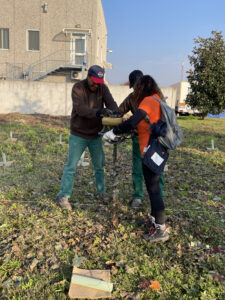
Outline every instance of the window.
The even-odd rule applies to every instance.
[[[0,28],[0,49],[9,49],[9,29],[5,28]]]
[[[82,65],[83,62],[85,62],[86,56],[86,35],[84,34],[76,33],[72,33],[71,44],[71,63],[74,64],[78,65]]]
[[[39,51],[40,49],[40,31],[34,30],[28,30],[28,50],[31,51]]]

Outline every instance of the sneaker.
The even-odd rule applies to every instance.
[[[71,210],[72,210],[72,207],[70,203],[69,202],[68,197],[64,196],[57,199],[58,200],[57,203],[62,209]]]
[[[150,229],[150,230],[149,234],[144,234],[143,237],[146,241],[151,242],[157,242],[162,241],[164,242],[168,240],[169,238],[169,234],[167,230],[166,226],[158,225],[160,224],[154,224]]]
[[[131,207],[134,208],[139,208],[142,203],[142,199],[135,198],[132,200]]]

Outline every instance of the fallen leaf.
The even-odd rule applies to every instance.
[[[219,282],[225,282],[225,277],[222,275],[216,272],[212,271],[210,271],[209,274],[213,279],[214,281]]]
[[[111,260],[107,261],[106,260],[106,265],[110,266],[115,264],[115,262]]]
[[[224,249],[220,246],[212,246],[212,249],[211,247],[210,251],[212,254],[221,253],[225,253],[225,247]]]
[[[59,251],[63,248],[61,244],[59,243],[55,245],[55,249],[58,251]]]
[[[3,224],[0,226],[0,230],[3,230],[7,228],[7,224]]]
[[[171,231],[172,231],[170,226],[167,226],[167,231],[170,235]],[[179,228],[178,226],[177,230],[177,232]]]
[[[126,265],[126,261],[124,260],[120,260],[122,261],[116,262],[116,266],[118,267],[122,267],[120,268],[124,267],[125,263]]]
[[[31,252],[27,254],[26,258],[29,258],[27,259],[34,257],[35,255],[35,254]]]
[[[144,232],[143,230],[138,230],[135,232],[137,236],[142,236]]]
[[[15,256],[19,256],[21,253],[21,251],[18,245],[16,243],[14,246],[13,244],[12,251],[15,255]]]
[[[161,286],[160,285],[160,284],[157,280],[153,281],[155,280],[150,280],[150,283],[149,288],[151,288],[153,290],[159,290]]]
[[[110,271],[111,273],[112,274],[114,275],[118,273],[118,269],[114,266],[113,265]]]
[[[58,269],[59,268],[59,264],[53,264],[51,267],[52,270]]]
[[[115,228],[118,227],[120,221],[119,220],[118,216],[114,215],[111,221],[112,221],[112,223]]]
[[[44,253],[43,252],[41,249],[40,252],[39,250],[37,254],[38,256],[38,257],[42,258]]]
[[[127,265],[126,265],[125,269],[128,274],[134,274],[136,272],[136,268],[134,267],[130,267]]]
[[[63,280],[59,282],[55,282],[54,285],[62,285],[68,282],[67,281],[65,278],[64,280]]]
[[[122,238],[124,240],[126,240],[128,237],[127,233],[125,233]]]
[[[22,278],[24,277],[20,276],[13,275],[11,279],[15,282],[20,282],[24,279]]]
[[[178,248],[177,253],[180,258],[182,255],[181,246],[182,245],[178,244],[177,248],[177,250]]]
[[[128,295],[128,293],[124,291],[120,291],[120,295],[123,299],[124,298]]]
[[[75,243],[74,239],[70,238],[68,241],[69,244],[74,245],[75,245]]]
[[[119,206],[121,203],[118,201],[113,201],[112,204],[114,206]]]
[[[138,288],[141,289],[145,289],[149,288],[150,282],[150,280],[145,278],[141,278],[141,280],[138,285]]]
[[[32,272],[37,265],[39,261],[35,258],[34,258],[30,266],[30,269]]]

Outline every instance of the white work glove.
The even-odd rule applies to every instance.
[[[111,130],[106,132],[103,136],[103,140],[104,139],[107,141],[117,141],[115,140],[119,137],[113,133],[113,129],[111,129]]]

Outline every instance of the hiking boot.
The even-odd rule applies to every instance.
[[[135,197],[132,201],[131,206],[133,208],[139,208],[142,203],[142,199],[136,198]]]
[[[60,197],[57,199],[57,204],[63,209],[70,210],[71,212],[72,208],[72,207],[68,200],[68,197],[64,196]]]
[[[146,241],[151,242],[157,242],[161,241],[164,242],[168,240],[169,238],[169,234],[165,225],[163,226],[158,224],[154,224],[150,229],[150,230],[149,234],[144,234],[143,237]]]

